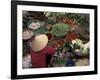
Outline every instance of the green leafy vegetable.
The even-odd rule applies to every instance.
[[[58,37],[62,37],[66,35],[70,30],[70,29],[69,25],[62,23],[57,23],[59,24],[55,24],[52,29],[51,32],[52,34]]]
[[[40,27],[42,28],[40,28],[37,30],[32,32],[36,35],[41,34],[43,34],[48,31],[46,28]]]

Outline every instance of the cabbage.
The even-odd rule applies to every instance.
[[[62,37],[66,35],[70,30],[70,29],[69,25],[63,23],[60,23],[53,25],[53,27],[51,31],[52,34],[58,37]]]

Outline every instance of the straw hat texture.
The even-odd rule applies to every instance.
[[[48,42],[48,37],[44,34],[39,35],[35,36],[32,40],[31,45],[33,51],[36,52],[40,51],[45,48]]]

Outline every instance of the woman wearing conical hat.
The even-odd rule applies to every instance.
[[[38,35],[31,39],[30,43],[31,51],[30,49],[30,54],[29,54],[25,57],[24,57],[23,62],[24,63],[25,63],[25,58],[27,58],[28,60],[27,64],[28,63],[31,63],[33,65],[30,65],[34,68],[40,68],[47,67],[46,60],[46,55],[49,54],[53,55],[55,53],[55,49],[51,47],[47,46],[48,41],[48,37],[44,34],[39,34],[41,35]],[[26,64],[23,64],[23,67],[25,68],[28,66]]]

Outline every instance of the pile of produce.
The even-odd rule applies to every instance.
[[[27,54],[29,50],[28,43],[29,40],[36,35],[41,34],[45,34],[47,35],[49,40],[48,45],[53,47],[57,49],[56,50],[55,54],[52,58],[48,67],[56,67],[63,66],[61,67],[68,66],[79,66],[83,65],[84,66],[89,65],[89,38],[89,15],[87,14],[69,13],[51,12],[41,12],[27,11],[23,11],[23,56]],[[82,64],[80,63],[84,63],[84,65]]]

